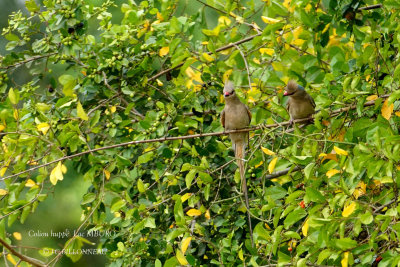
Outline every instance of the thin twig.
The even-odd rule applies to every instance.
[[[249,86],[251,91],[252,85],[250,75],[250,73],[248,65],[246,58],[246,57],[243,52],[240,48],[239,46],[235,45],[236,48],[240,53],[244,61],[247,72]]]
[[[292,167],[287,168],[281,171],[276,172],[265,176],[265,179],[271,179],[279,177],[285,175],[290,172],[294,172],[302,169],[302,167],[300,166],[295,166],[294,168]]]
[[[381,4],[375,4],[377,5],[373,5],[359,8],[356,10],[368,10],[381,8],[384,6]]]

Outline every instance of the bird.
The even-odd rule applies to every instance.
[[[248,127],[250,124],[252,117],[250,110],[244,103],[242,103],[236,94],[233,82],[228,80],[225,83],[223,91],[225,102],[225,106],[221,114],[220,121],[225,130],[233,130],[242,129]],[[254,246],[249,206],[248,193],[245,174],[244,164],[245,150],[249,140],[249,132],[239,132],[237,133],[230,133],[229,135],[232,142],[232,147],[235,153],[235,157],[239,168],[242,186],[242,190],[244,195],[247,212],[251,243]]]
[[[290,125],[292,125],[294,120],[299,119],[307,118],[311,116],[311,115],[315,113],[315,103],[312,97],[305,91],[304,87],[298,85],[296,81],[290,80],[287,85],[285,89],[284,95],[289,97],[287,104],[287,109],[290,115]]]

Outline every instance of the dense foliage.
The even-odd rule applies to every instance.
[[[400,181],[399,90],[400,4],[395,0],[385,0],[380,6],[376,0],[317,0],[177,1],[170,0],[126,1],[118,6],[111,0],[104,1],[99,7],[85,0],[44,0],[42,5],[30,0],[25,2],[29,13],[17,12],[10,16],[8,27],[3,29],[9,53],[1,57],[0,152],[1,200],[0,238],[8,241],[7,229],[17,220],[24,222],[54,187],[63,182],[67,162],[93,184],[82,200],[83,224],[87,229],[114,234],[103,235],[98,248],[106,248],[110,266],[153,266],[200,265],[255,266],[281,264],[304,266],[308,264],[369,266],[374,262],[384,266],[397,266],[400,262],[398,188]],[[127,142],[224,131],[218,120],[223,107],[222,84],[227,77],[235,82],[239,96],[249,105],[253,115],[252,125],[265,124],[252,132],[246,165],[255,247],[251,245],[237,167],[226,135],[122,144]],[[286,126],[270,126],[288,120],[282,88],[289,79],[296,79],[314,97],[318,111],[314,123],[289,131]],[[65,244],[65,248],[91,247],[84,238],[76,235]],[[30,256],[55,264],[59,258],[42,253]],[[29,72],[31,79],[20,84],[17,79],[20,72]],[[81,254],[67,254],[72,260],[77,261]],[[283,175],[269,175],[284,170]]]

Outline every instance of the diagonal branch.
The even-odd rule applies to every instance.
[[[46,58],[57,54],[60,52],[54,52],[47,54],[38,56],[34,56],[26,59],[25,60],[14,63],[14,64],[2,67],[0,67],[0,70],[5,70],[23,65],[30,62],[44,58]]]
[[[13,248],[4,240],[0,238],[0,243],[12,254],[17,257],[21,260],[30,264],[37,267],[44,267],[46,266],[45,263],[41,262],[41,261],[34,258],[29,257],[20,253]]]

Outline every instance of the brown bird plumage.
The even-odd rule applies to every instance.
[[[226,130],[233,130],[245,128],[249,126],[251,121],[252,116],[250,111],[248,107],[240,101],[236,94],[234,88],[234,84],[230,81],[226,81],[223,92],[225,99],[225,107],[221,114],[221,123]],[[243,160],[245,156],[245,149],[248,142],[249,136],[248,132],[243,132],[241,133],[233,133],[229,134],[235,154],[240,173],[243,193],[244,193],[246,205],[248,212],[248,220],[250,232],[250,238],[253,245],[253,238],[252,229],[249,210],[249,204],[245,174]]]
[[[287,104],[287,109],[290,115],[290,121],[291,123],[295,120],[309,117],[315,113],[315,103],[312,97],[306,92],[302,86],[298,85],[295,81],[291,80],[286,86],[284,95],[289,97]]]

